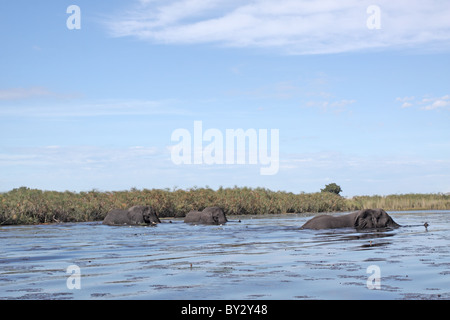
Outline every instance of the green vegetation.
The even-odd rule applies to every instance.
[[[333,183],[326,185],[324,189],[321,189],[321,192],[328,192],[333,193],[339,195],[342,190],[340,186],[339,187],[336,183]]]
[[[67,192],[44,191],[22,187],[0,195],[0,225],[30,224],[66,222],[101,221],[112,208],[124,209],[136,205],[152,205],[160,217],[182,217],[192,209],[201,210],[208,206],[221,206],[227,215],[248,214],[277,214],[290,213],[350,211],[365,208],[383,208],[387,210],[430,209],[450,209],[450,196],[439,194],[420,194],[396,195],[384,197],[378,196],[363,196],[346,199],[333,192],[307,193],[296,194],[288,192],[276,192],[261,188],[221,188],[216,191],[209,188],[194,188],[187,190],[151,189],[110,192],[91,191],[78,193]]]
[[[363,209],[370,208],[383,208],[386,210],[398,211],[407,210],[450,210],[450,195],[442,194],[402,194],[398,195],[378,196],[357,196],[352,199],[355,204]]]

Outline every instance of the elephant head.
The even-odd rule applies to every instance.
[[[211,223],[217,225],[226,223],[228,221],[222,209],[218,207],[208,207],[203,210],[203,214],[209,214],[213,222]]]
[[[161,222],[158,217],[157,218],[156,211],[150,206],[145,206],[142,210],[142,214],[144,222],[148,224],[160,223]]]
[[[357,212],[354,224],[355,229],[363,229],[384,228],[396,228],[400,226],[382,209],[365,209]]]

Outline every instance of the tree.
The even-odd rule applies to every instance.
[[[326,185],[324,189],[321,189],[321,192],[327,192],[334,193],[338,195],[339,195],[340,192],[342,192],[342,190],[340,186],[335,183],[331,183],[331,184]]]

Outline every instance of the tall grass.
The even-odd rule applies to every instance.
[[[217,206],[222,207],[227,215],[247,215],[316,212],[326,212],[349,211],[365,208],[383,208],[387,210],[428,209],[450,209],[450,196],[438,194],[434,195],[399,195],[383,197],[377,196],[363,196],[346,199],[330,192],[296,194],[288,192],[276,192],[262,188],[222,188],[215,190],[208,188],[194,188],[186,190],[152,189],[106,192],[93,191],[76,193],[72,192],[67,192],[44,191],[22,187],[0,195],[0,225],[29,224],[64,222],[98,221],[103,219],[110,210],[116,208],[123,209],[136,205],[152,205],[160,217],[181,217],[191,210],[201,210],[209,206]]]
[[[450,210],[450,195],[438,194],[401,194],[399,195],[377,196],[362,196],[354,197],[353,200],[359,208],[386,208],[385,210],[436,210]]]

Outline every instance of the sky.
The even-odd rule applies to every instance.
[[[164,188],[223,187],[257,187],[293,192],[317,192],[327,184],[334,182],[341,186],[343,196],[450,192],[450,2],[434,0],[359,1],[263,0],[172,0],[45,1],[18,0],[0,2],[0,192],[22,187],[61,191],[116,190]],[[180,129],[191,134],[192,153],[195,139],[202,149],[214,144],[217,152],[227,153],[226,131],[240,129],[258,133],[257,163],[250,163],[251,142],[245,147],[246,163],[176,163],[173,159],[174,148],[182,141],[172,137]],[[262,161],[260,132],[268,131],[268,154],[277,155],[277,171],[268,175],[261,174]],[[195,123],[201,123],[202,134],[196,136]],[[204,132],[221,133],[208,140]],[[278,154],[270,143],[277,142]],[[279,132],[278,140],[271,133]],[[69,10],[75,4],[79,10]]]

